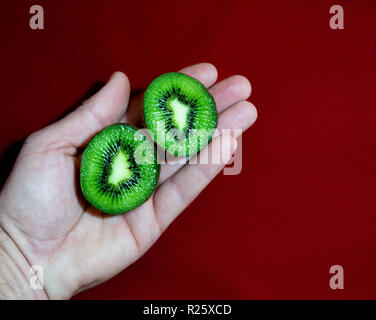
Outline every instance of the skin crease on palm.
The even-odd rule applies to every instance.
[[[19,298],[37,298],[66,299],[81,291],[99,284],[116,275],[143,255],[177,216],[188,206],[227,163],[236,147],[236,139],[230,134],[218,136],[201,152],[220,152],[220,139],[222,139],[222,147],[229,151],[222,155],[223,164],[162,164],[158,186],[152,196],[141,206],[123,215],[115,216],[106,215],[88,204],[81,194],[79,187],[80,157],[84,148],[93,136],[107,126],[117,122],[125,122],[136,125],[140,123],[142,104],[142,94],[129,101],[130,86],[128,78],[122,72],[116,72],[102,89],[77,109],[58,122],[36,132],[28,137],[0,194],[0,222],[3,238],[0,242],[1,259],[5,260],[14,274],[8,276],[6,269],[0,277],[0,281],[9,285],[0,289],[0,295]],[[249,82],[244,76],[232,76],[216,84],[217,70],[212,64],[202,63],[184,68],[180,71],[202,82],[213,96],[216,102],[219,116],[217,129],[247,129],[256,121],[257,113],[255,108],[248,100],[252,89]],[[44,267],[44,290],[32,290],[29,286],[29,269],[31,265],[39,265]]]

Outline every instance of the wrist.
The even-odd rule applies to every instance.
[[[44,290],[34,286],[34,289],[30,279],[37,276],[32,274],[30,265],[27,260],[14,242],[0,225],[0,300],[8,299],[12,300],[25,299],[46,299],[48,298]]]

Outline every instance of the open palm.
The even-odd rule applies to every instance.
[[[123,215],[113,216],[103,214],[97,209],[89,205],[80,193],[79,178],[80,156],[83,148],[93,136],[107,126],[116,122],[139,123],[142,106],[142,95],[129,100],[130,86],[127,78],[122,72],[116,72],[101,90],[76,110],[61,120],[35,133],[28,137],[17,159],[14,167],[0,195],[0,225],[22,254],[28,265],[41,265],[44,270],[44,290],[42,295],[54,299],[68,298],[80,291],[98,284],[117,274],[136,260],[153,244],[172,221],[180,214],[227,163],[236,147],[236,141],[233,136],[228,134],[216,137],[201,153],[209,152],[220,153],[220,145],[225,151],[222,155],[222,164],[171,164],[162,165],[158,186],[152,196],[141,206]],[[218,129],[246,129],[256,120],[256,111],[252,104],[246,101],[252,90],[247,79],[241,76],[233,76],[215,84],[218,72],[211,64],[203,63],[188,67],[180,71],[199,80],[208,88],[216,101],[219,116]]]

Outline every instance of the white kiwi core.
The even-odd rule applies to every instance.
[[[119,152],[114,159],[111,165],[112,167],[111,173],[109,177],[109,181],[110,183],[115,185],[124,180],[129,178],[132,174],[131,170],[129,168],[129,164],[127,155],[122,151],[120,150]]]
[[[174,99],[169,102],[169,105],[173,113],[174,122],[175,122],[178,129],[182,130],[186,127],[187,123],[187,117],[189,110],[189,106],[186,105],[182,103],[177,99]]]

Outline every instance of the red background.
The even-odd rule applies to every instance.
[[[259,117],[255,124],[243,137],[243,170],[239,176],[219,176],[173,224],[145,256],[109,282],[81,294],[76,298],[175,299],[203,299],[376,298],[376,174],[375,169],[376,107],[376,1],[300,1],[82,1],[41,1],[1,0],[1,113],[0,126],[1,134],[2,172],[8,165],[7,154],[14,152],[14,143],[59,117],[79,101],[96,81],[105,81],[114,70],[122,70],[129,76],[133,89],[143,89],[156,76],[198,62],[207,61],[217,65],[220,80],[232,74],[243,74],[249,78],[254,89],[250,100],[258,107]],[[29,7],[35,4],[43,5],[45,12],[45,30],[32,31],[29,27]],[[329,287],[329,267],[335,264],[343,265],[345,275],[345,289],[333,291]],[[335,4],[343,5],[345,15],[345,30],[329,29],[329,7]]]

